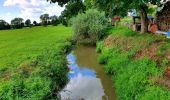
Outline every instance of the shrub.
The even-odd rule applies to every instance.
[[[92,43],[93,41],[95,44],[97,40],[101,38],[104,35],[103,30],[107,28],[108,22],[104,12],[100,12],[95,9],[91,9],[85,12],[86,13],[79,14],[74,18],[71,19],[72,24],[74,33],[75,34],[75,38],[76,40],[90,38]]]
[[[98,43],[97,41],[96,51],[97,53],[101,53],[102,50],[104,46],[103,41],[99,41]]]

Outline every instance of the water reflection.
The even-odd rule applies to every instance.
[[[82,75],[82,77],[88,77],[86,76],[96,77],[96,72],[95,71],[88,68],[83,67],[85,68],[83,68],[78,66],[77,64],[75,55],[72,53],[68,55],[67,58],[67,59],[69,63],[68,67],[69,67],[71,71],[70,70],[69,76],[71,79],[74,78],[78,77],[78,75]]]
[[[104,71],[103,66],[99,65],[97,61],[97,54],[94,47],[90,47],[82,46],[75,49],[74,52],[70,53],[67,57],[67,59],[69,63],[68,67],[69,67],[71,71],[69,72],[70,81],[65,88],[63,92],[61,92],[61,94],[62,100],[115,100],[115,92],[113,87],[113,84],[110,77],[105,74]]]
[[[74,54],[72,53],[68,55],[67,58],[69,62],[69,66],[70,70],[71,70],[69,74],[70,80],[69,84],[68,84],[64,90],[68,90],[66,91],[61,93],[61,94],[63,98],[62,98],[63,100],[67,98],[71,99],[72,100],[77,100],[81,99],[90,100],[102,100],[102,98],[104,95],[103,87],[102,86],[101,82],[99,78],[96,78],[96,73],[95,71],[84,67],[84,68],[78,66],[76,62],[76,58]],[[69,93],[67,92],[70,91]]]

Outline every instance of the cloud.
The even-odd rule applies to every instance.
[[[19,8],[21,13],[20,14],[19,16],[25,19],[26,19],[30,18],[28,19],[39,21],[39,17],[41,14],[48,13],[51,17],[51,15],[55,15],[59,16],[64,9],[64,7],[60,7],[59,5],[55,4],[51,4],[45,0],[5,0],[4,5],[5,7],[14,6],[12,7],[17,7]]]
[[[5,15],[10,16],[11,16],[11,13],[9,12]]]

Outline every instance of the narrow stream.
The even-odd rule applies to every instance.
[[[79,46],[70,53],[67,57],[67,59],[70,64],[69,63],[69,67],[71,70],[69,74],[70,80],[70,81],[62,92],[61,91],[62,100],[116,100],[115,92],[111,78],[107,75],[105,73],[102,65],[98,64],[97,59],[98,54],[96,53],[95,48],[96,47],[84,46]]]

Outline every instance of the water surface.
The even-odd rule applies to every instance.
[[[67,85],[62,93],[61,92],[62,98],[64,100],[68,99],[75,100],[116,100],[116,98],[112,80],[110,79],[112,78],[105,74],[104,70],[102,65],[98,64],[97,59],[98,54],[96,53],[95,48],[96,47],[84,46],[79,46],[70,53],[67,57],[67,59],[69,63],[70,73],[69,72],[70,81]]]

